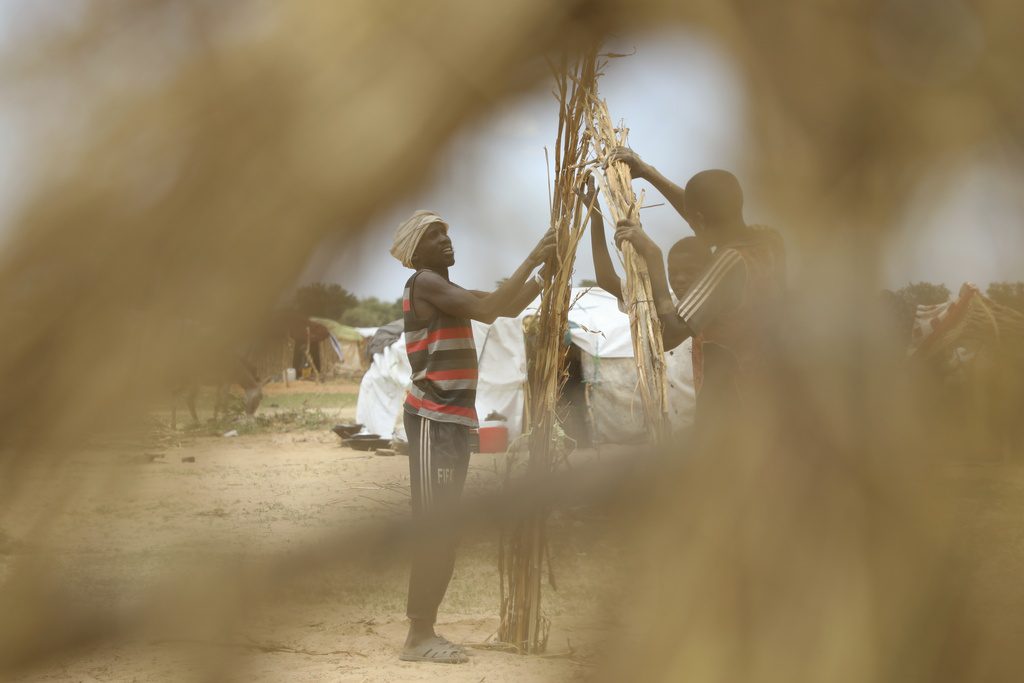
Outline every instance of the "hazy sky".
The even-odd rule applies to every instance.
[[[547,89],[504,106],[500,112],[457,137],[440,158],[426,189],[379,216],[359,243],[348,242],[343,250],[327,243],[313,259],[302,281],[333,281],[358,294],[397,299],[409,274],[388,252],[396,226],[417,208],[433,209],[449,221],[457,262],[451,273],[453,280],[467,287],[488,289],[515,269],[547,228],[549,212],[544,147],[552,148],[557,124],[557,104]],[[642,42],[627,39],[608,47],[616,51],[638,50],[632,57],[612,60],[599,86],[614,118],[627,122],[632,147],[672,179],[683,181],[701,168],[737,166],[744,132],[742,87],[734,71],[712,44],[696,36],[674,33],[670,36],[645,36]],[[660,244],[669,245],[691,232],[669,205],[643,210],[643,225]],[[588,233],[579,251],[574,281],[594,277]],[[645,183],[648,204],[662,202],[661,196]]]
[[[416,208],[434,209],[449,221],[457,255],[452,279],[470,288],[491,289],[497,279],[510,275],[548,225],[548,194],[543,147],[553,145],[557,115],[555,98],[545,89],[502,105],[499,111],[458,135],[440,155],[421,192],[398,200],[374,219],[362,240],[322,244],[298,281],[335,281],[358,295],[397,299],[409,273],[387,253],[396,226]],[[746,132],[744,86],[729,57],[704,35],[676,31],[629,37],[606,46],[617,52],[637,51],[633,56],[611,61],[599,85],[613,116],[629,125],[631,147],[680,184],[702,168],[721,167],[735,171],[743,182],[742,166]],[[1024,280],[1021,263],[1024,252],[1024,200],[1020,197],[1021,175],[996,143],[977,151],[975,164],[963,170],[938,204],[924,183],[920,200],[908,207],[905,235],[895,235],[887,256],[887,286],[898,287],[913,279],[943,282],[954,289],[966,279],[984,285],[993,280]],[[26,140],[27,111],[0,94],[0,239],[8,228],[12,209],[31,180],[33,161]],[[665,248],[691,231],[668,205],[643,210],[644,228]],[[30,19],[40,20],[40,12],[11,11],[35,7],[31,2],[0,0],[0,47]],[[589,234],[580,247],[574,281],[593,277]],[[746,184],[748,221],[771,222],[756,200],[757,188]],[[647,192],[646,204],[664,201],[647,183],[634,184]],[[52,119],[75,114],[62,107],[45,113]]]
[[[995,143],[977,150],[972,161],[957,173],[950,184],[937,187],[926,179],[916,201],[911,201],[906,215],[903,234],[894,236],[888,255],[886,272],[890,286],[900,286],[909,280],[943,282],[955,292],[964,281],[971,281],[984,287],[991,281],[1024,280],[1024,195],[1020,192],[1024,179],[1005,148]],[[934,201],[936,196],[944,197],[942,201]]]
[[[543,147],[553,145],[557,117],[554,99],[547,91],[521,98],[457,137],[439,159],[424,190],[378,216],[359,243],[325,244],[311,261],[300,281],[333,281],[360,295],[396,299],[409,273],[387,253],[396,226],[416,208],[431,208],[448,219],[457,256],[452,278],[466,287],[487,289],[514,270],[546,227],[549,208]],[[743,84],[726,54],[700,35],[674,32],[630,38],[609,46],[616,51],[636,50],[636,55],[612,61],[599,85],[613,116],[629,125],[631,147],[680,185],[701,168],[720,167],[736,171],[741,180],[745,129]],[[1024,253],[1023,206],[1019,197],[1020,178],[1000,165],[998,147],[979,150],[975,166],[963,170],[941,203],[924,198],[908,207],[905,233],[895,235],[887,254],[885,286],[898,287],[915,280],[944,282],[953,290],[968,279],[984,286],[991,280],[1024,279],[1021,262]],[[646,209],[642,215],[644,227],[664,249],[690,231],[671,206]],[[578,255],[574,281],[594,277],[589,236],[585,238]],[[766,221],[766,215],[753,197],[757,189],[746,186],[748,221]],[[646,204],[664,201],[646,182],[634,183],[647,191]]]

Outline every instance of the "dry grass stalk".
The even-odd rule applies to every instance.
[[[559,119],[555,150],[555,173],[551,203],[551,224],[556,232],[557,256],[545,268],[546,278],[536,324],[527,398],[530,421],[528,472],[533,476],[543,476],[554,470],[562,451],[555,409],[566,375],[564,338],[568,327],[568,312],[571,307],[571,281],[576,251],[587,224],[589,207],[583,205],[577,191],[586,172],[584,162],[589,152],[590,140],[586,124],[596,76],[596,52],[590,52],[571,65],[567,57],[554,69],[559,106]],[[503,535],[499,560],[502,585],[499,639],[522,653],[540,653],[546,649],[548,626],[541,610],[541,583],[546,555],[546,512],[541,510]]]
[[[638,384],[648,427],[657,445],[665,443],[669,432],[667,389],[661,324],[654,303],[649,273],[643,257],[628,243],[622,243],[620,253],[626,272],[624,295],[630,320],[633,349],[638,371]],[[623,219],[638,220],[643,197],[638,201],[632,189],[630,169],[620,162],[604,165],[608,156],[615,148],[628,146],[628,129],[622,126],[614,127],[605,101],[598,98],[595,91],[592,101],[592,117],[587,121],[603,174],[598,174],[601,191],[605,198],[610,217],[616,223]]]

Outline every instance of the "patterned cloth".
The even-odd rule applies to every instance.
[[[398,227],[390,253],[407,268],[414,268],[412,261],[413,256],[423,235],[429,226],[435,223],[440,223],[448,230],[448,224],[436,213],[426,210],[418,210],[408,219]]]
[[[911,336],[909,355],[913,355],[928,347],[932,341],[956,324],[968,310],[972,297],[980,295],[980,291],[973,283],[964,283],[957,298],[941,304],[926,306],[917,306]]]

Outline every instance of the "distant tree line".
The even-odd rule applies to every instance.
[[[994,301],[1024,314],[1024,282],[1001,282],[991,283],[988,287],[986,291],[987,296]]]
[[[332,283],[314,283],[298,288],[289,303],[289,309],[303,316],[327,318],[355,327],[373,327],[382,325],[402,317],[402,300],[398,299],[392,302],[384,301],[376,297],[359,298],[339,285]]]
[[[370,327],[382,325],[402,317],[402,300],[385,301],[375,297],[359,298],[339,285],[331,283],[314,283],[299,288],[294,294],[289,305],[290,310],[305,316],[327,318],[355,327]],[[898,290],[894,293],[909,305],[933,305],[948,301],[954,295],[946,285],[916,281]],[[1024,282],[993,282],[988,287],[985,294],[992,300],[1024,314]],[[579,284],[584,287],[596,287],[596,282],[584,279]],[[500,286],[501,280],[495,284]]]
[[[948,301],[951,297],[951,291],[943,284],[936,284],[925,282],[918,282],[916,283],[911,283],[895,292],[899,297],[912,306],[926,306],[939,304]]]

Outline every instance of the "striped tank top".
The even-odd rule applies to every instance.
[[[412,372],[412,383],[405,399],[405,411],[433,420],[458,424],[473,428],[478,426],[475,404],[478,375],[477,354],[470,320],[447,315],[439,311],[430,319],[422,320],[416,317],[412,307],[412,300],[416,279],[423,271],[418,271],[406,283],[403,299],[404,327],[407,353]]]

